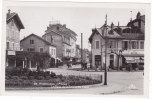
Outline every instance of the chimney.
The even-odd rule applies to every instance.
[[[7,16],[11,16],[10,15],[11,10],[9,8],[7,15]]]
[[[119,20],[118,22],[118,28],[119,26]]]
[[[62,24],[64,25],[62,26],[66,28],[66,24]]]
[[[95,30],[95,29],[94,27],[92,30],[92,34]]]
[[[114,25],[112,21],[111,26],[111,30],[113,30],[114,29]]]
[[[141,13],[139,11],[136,16],[136,19],[139,19],[141,15]]]

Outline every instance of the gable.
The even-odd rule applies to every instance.
[[[92,32],[91,36],[89,38],[89,42],[92,43],[94,36],[98,35],[102,36],[101,35],[97,30],[98,29],[93,29]]]

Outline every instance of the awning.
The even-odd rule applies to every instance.
[[[128,57],[144,57],[144,50],[138,50],[140,51],[135,50],[137,51],[133,50],[125,50],[127,51],[123,51],[122,54],[123,56]]]
[[[124,57],[126,58],[126,62],[129,63],[144,63],[144,57]]]

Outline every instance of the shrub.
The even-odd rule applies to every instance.
[[[11,78],[9,76],[5,76],[6,81],[7,80]]]
[[[20,78],[17,76],[11,76],[10,78],[14,80],[18,80]]]
[[[45,79],[48,80],[52,77],[49,76],[45,76]]]
[[[52,71],[50,75],[52,78],[56,77],[56,74],[53,72]]]
[[[86,78],[87,80],[91,80],[92,78],[87,76]]]
[[[20,79],[27,80],[29,78],[26,76],[20,76]]]
[[[30,80],[34,80],[36,78],[33,76],[29,76],[28,79]]]
[[[43,80],[46,79],[42,76],[37,76],[36,80],[37,79],[39,80]]]

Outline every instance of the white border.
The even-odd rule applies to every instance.
[[[5,30],[6,30],[5,27],[6,26],[5,21],[6,15],[4,11],[6,11],[6,7],[7,5],[20,6],[34,6],[41,7],[46,6],[59,7],[63,6],[61,7],[97,7],[106,8],[108,5],[108,8],[113,8],[116,3],[105,3],[101,4],[97,3],[80,3],[80,1],[78,2],[51,2],[51,4],[46,2],[34,2],[35,5],[33,5],[33,2],[15,2],[20,0],[18,0],[8,0],[4,3],[3,8],[3,27],[3,32],[1,33],[6,33]],[[150,38],[151,40],[150,29],[151,29],[150,24],[151,20],[150,19],[150,5],[147,5],[143,4],[142,8],[146,10],[145,13],[146,17],[145,32],[145,44],[148,44],[146,45],[145,46],[145,62],[146,60],[145,66],[149,67],[145,70],[145,80],[146,84],[144,85],[145,89],[148,89],[149,87],[149,80],[150,82],[149,74],[151,73],[147,73],[150,69],[150,64],[149,66],[150,60],[150,54],[149,56],[150,50]],[[6,37],[6,35],[5,34],[1,34],[1,40],[2,38],[1,46],[2,50],[1,55],[1,74],[2,77],[0,77],[2,82],[0,82],[0,93],[4,95],[9,95],[7,94],[5,94],[4,87],[4,82],[5,82],[4,78],[4,74],[5,66],[4,68],[5,56],[5,48],[6,40],[2,37]],[[124,5],[120,3],[117,4],[120,5],[114,8],[136,8],[140,7],[138,5],[135,7],[134,5],[136,5],[135,3],[132,5],[131,3],[127,3]],[[22,94],[25,95],[29,95],[31,96],[36,95],[34,96],[43,95],[49,95],[50,97],[50,94],[39,94],[34,93],[30,94]],[[86,96],[93,97],[104,97],[102,96],[104,95],[99,96],[87,95],[81,95],[82,97]],[[144,95],[144,97],[148,97],[148,92],[146,91],[144,91],[146,95]],[[60,96],[63,94],[53,94],[53,96]],[[119,97],[129,97],[128,95],[124,96],[119,95]],[[62,96],[74,96],[72,95],[66,94]],[[110,96],[110,98],[116,97],[118,96]],[[21,0],[22,1],[30,1],[28,0]],[[13,94],[8,94],[10,95],[15,95],[14,92]],[[144,2],[140,2],[140,0],[137,2],[142,3]],[[110,2],[110,0],[105,1],[108,2]],[[15,1],[13,2],[7,2],[9,1]],[[60,1],[65,1],[63,0],[57,0]],[[81,96],[79,95],[73,95],[76,96]],[[104,96],[105,97],[109,97],[109,94],[108,96]],[[40,0],[35,0],[38,1],[42,1]],[[145,3],[147,3],[145,0],[144,4]],[[128,1],[130,2],[132,0]],[[136,0],[135,0],[136,2],[138,1]],[[148,0],[147,1],[149,1],[148,4],[150,1]],[[68,1],[70,0],[65,0]],[[81,0],[84,1],[86,0]],[[76,0],[72,0],[74,1]],[[140,97],[139,95],[138,97]],[[52,94],[51,95],[52,97]]]

